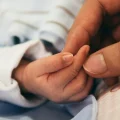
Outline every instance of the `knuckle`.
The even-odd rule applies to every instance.
[[[74,76],[78,76],[76,75],[80,72],[79,71],[78,69],[74,67],[74,68],[71,73],[73,77]]]

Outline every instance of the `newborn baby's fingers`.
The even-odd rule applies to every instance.
[[[70,98],[75,95],[83,91],[86,86],[87,82],[87,75],[83,69],[82,69],[77,76],[78,77],[75,77],[70,83],[69,81],[69,85],[68,83],[64,89],[64,96],[68,96],[68,98]]]
[[[85,96],[86,98],[89,93],[92,87],[93,83],[93,78],[89,77],[87,81],[86,86],[83,90],[83,91],[78,93],[75,95],[73,95],[73,96],[69,98],[67,102],[70,102],[79,101],[85,98]]]
[[[67,84],[75,78],[78,74],[83,65],[83,64],[87,57],[89,49],[89,46],[86,45],[84,46],[79,50],[77,54],[74,58],[74,60],[72,64],[72,65],[69,66],[59,71],[54,73],[49,76],[49,80],[47,81],[50,81],[52,83],[56,83],[57,86],[60,87],[62,86],[63,88],[64,89]]]
[[[42,75],[44,74],[48,74],[54,72],[55,72],[68,66],[72,64],[73,60],[73,55],[71,53],[65,52],[64,53],[60,53],[55,55],[43,58],[40,59],[33,62],[29,64],[27,68],[27,73],[28,71],[30,75],[33,75],[33,77],[37,77]]]

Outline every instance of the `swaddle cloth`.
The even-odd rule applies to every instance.
[[[89,95],[86,99],[78,103],[75,103],[66,105],[67,110],[71,113],[71,115],[75,116],[70,120],[96,120],[97,114],[97,102],[94,96],[93,95]]]
[[[18,108],[18,107],[3,103],[2,104],[0,104],[0,107],[2,107],[2,105],[3,104],[6,108],[8,110],[5,112],[4,108],[2,112],[2,113],[7,116],[0,119],[1,120],[96,120],[97,110],[97,103],[94,97],[95,96],[90,95],[84,100],[78,103],[71,104],[65,105],[61,105],[50,102],[47,103],[42,106],[38,107],[34,109],[29,110],[25,110],[21,108]],[[13,111],[9,112],[7,112],[11,109]],[[2,116],[1,114],[0,114],[1,118]],[[0,112],[1,113],[1,109]]]

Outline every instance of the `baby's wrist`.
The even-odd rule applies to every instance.
[[[23,58],[17,68],[13,70],[12,77],[14,79],[17,81],[22,91],[26,91],[23,84],[24,82],[23,75],[24,77],[24,71],[26,67],[30,62],[26,60],[23,60]]]

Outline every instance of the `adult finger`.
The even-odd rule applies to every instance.
[[[94,77],[99,78],[103,78],[110,77],[119,76],[120,74],[120,42],[117,43],[102,49],[95,53],[91,55],[85,63],[84,66],[84,68],[88,74]]]
[[[68,33],[67,42],[65,46],[64,51],[68,51],[74,54],[77,52],[80,47],[89,42],[90,38],[95,35],[95,34],[99,28],[101,24],[103,16],[103,10],[101,6],[97,0],[87,0],[80,11],[71,29],[69,35]]]
[[[66,46],[65,45],[64,51],[68,51],[74,54],[75,54],[82,45],[88,43],[91,37],[95,35],[101,25],[103,18],[105,14],[111,15],[111,16],[116,14],[120,12],[120,1],[118,0],[86,0],[86,1],[79,13],[71,29],[69,34],[68,35]]]

